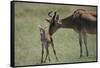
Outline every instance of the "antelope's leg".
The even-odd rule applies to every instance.
[[[80,50],[80,57],[82,57],[82,36],[80,32],[79,34],[79,38]]]
[[[55,47],[54,49],[54,44],[55,43],[51,42],[51,45],[53,49],[53,51],[57,61],[58,61],[58,56],[57,58]]]
[[[88,53],[87,42],[87,37],[86,33],[83,33],[84,42],[86,50],[86,54],[88,57]]]
[[[46,45],[45,47],[46,51],[46,55],[44,63],[45,61],[46,63],[47,58],[47,56],[50,62],[49,52],[48,47],[50,46]]]
[[[43,63],[43,59],[44,51],[44,46],[42,42],[42,47],[41,58],[41,63]]]

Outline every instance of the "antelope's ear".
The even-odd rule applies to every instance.
[[[56,20],[59,20],[59,15],[57,15],[56,18]]]
[[[45,19],[46,21],[50,23],[50,20],[49,19]]]
[[[59,19],[57,23],[61,25],[62,25],[62,23]]]

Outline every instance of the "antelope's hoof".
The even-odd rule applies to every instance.
[[[49,58],[49,63],[51,61]]]
[[[88,54],[85,56],[90,56]]]
[[[43,63],[43,61],[40,62]]]
[[[56,61],[59,61],[57,57]]]

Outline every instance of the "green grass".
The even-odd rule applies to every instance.
[[[48,25],[49,27],[49,22],[48,24],[45,20],[45,18],[49,17],[47,15],[47,13],[52,10],[55,11],[57,11],[59,14],[61,19],[62,18],[66,17],[70,15],[71,15],[73,11],[79,8],[83,8],[88,10],[91,11],[96,11],[96,8],[94,7],[79,6],[61,5],[43,4],[38,5],[40,4],[27,3],[23,3],[17,2],[15,5],[15,64],[16,66],[31,65],[36,65],[40,64],[41,50],[41,45],[39,31],[38,25],[41,24]],[[78,35],[76,32],[71,29],[63,29],[61,28],[53,35],[54,43],[58,58],[59,58],[59,62],[58,60],[57,62],[54,56],[53,51],[51,47],[49,47],[50,52],[51,62],[47,62],[43,64],[63,63],[66,63],[79,62],[96,61],[96,36],[94,35],[88,35],[88,43],[89,57],[86,57],[86,53],[84,46],[83,47],[83,55],[85,55],[81,58],[79,58],[80,51],[79,50]]]

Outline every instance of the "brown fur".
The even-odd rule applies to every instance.
[[[97,32],[96,33],[97,29],[97,16],[96,12],[89,12],[83,9],[76,9],[78,10],[74,11],[75,12],[71,15],[65,18],[61,19],[59,19],[59,15],[55,14],[57,13],[55,11],[53,16],[49,16],[51,19],[46,19],[46,22],[47,20],[50,24],[49,29],[49,33],[51,36],[60,28],[69,28],[74,30],[79,34],[79,38],[80,50],[80,58],[82,55],[82,38],[83,38],[86,49],[87,55],[88,56],[87,42],[87,38],[86,33],[91,34],[96,34]],[[50,13],[48,14],[50,15]]]

